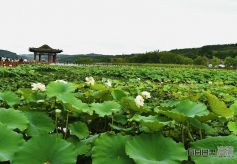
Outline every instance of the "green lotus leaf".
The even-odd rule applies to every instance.
[[[120,101],[122,98],[127,96],[127,95],[124,91],[116,89],[115,91],[114,89],[111,93],[114,99]]]
[[[46,88],[46,92],[48,97],[56,97],[61,95],[65,93],[73,93],[71,92],[75,91],[76,87],[77,86],[71,83],[63,84],[65,83],[56,82],[52,82],[48,84]]]
[[[205,130],[207,133],[208,134],[213,134],[217,131],[216,130],[207,124],[203,123],[197,119],[195,118],[188,118],[189,123],[193,126],[197,128]]]
[[[141,125],[142,125],[147,128],[149,129],[142,129],[146,132],[156,132],[162,130],[160,129],[169,123],[165,122],[162,122],[149,120],[149,122],[147,119],[146,121],[142,121]]]
[[[15,132],[9,129],[5,126],[1,124],[0,125],[0,162],[4,161],[8,161],[13,159],[12,158],[15,152],[19,150],[18,149],[24,142],[22,136]]]
[[[93,96],[96,100],[109,101],[113,100],[113,98],[109,90],[102,90],[100,91],[96,91],[92,94]]]
[[[22,131],[26,129],[28,125],[29,122],[27,118],[24,114],[24,113],[18,110],[10,109],[8,109],[0,108],[0,123],[4,124],[5,125],[10,129],[18,129]]]
[[[142,107],[138,108],[135,102],[135,99],[132,97],[122,97],[120,101],[123,108],[125,108],[123,109],[127,111],[128,110],[134,111],[142,113],[142,112],[146,112],[146,110]]]
[[[71,136],[67,138],[67,141],[71,143],[75,146],[77,156],[78,155],[86,155],[90,153],[92,148],[91,144],[89,143],[82,142],[82,140],[79,141],[77,137]]]
[[[78,113],[76,112],[82,113],[80,112],[86,113],[90,115],[93,115],[93,109],[89,107],[89,105],[85,103],[84,103],[80,100],[76,98],[72,98],[74,99],[70,99],[75,101],[71,101],[71,103],[67,105],[68,109],[72,111]]]
[[[121,126],[111,124],[110,122],[109,125],[112,129],[122,132],[122,131],[127,132],[131,131],[133,128],[132,127],[128,128],[125,128]]]
[[[75,122],[71,124],[69,124],[69,129],[71,130],[71,134],[75,135],[80,139],[86,138],[89,134],[89,130],[86,124],[83,122],[77,121],[79,122]]]
[[[103,117],[107,115],[112,115],[112,113],[118,112],[122,109],[121,108],[120,104],[114,101],[106,101],[102,103],[93,103],[91,106],[91,107],[95,112],[97,114],[101,117]]]
[[[126,115],[122,114],[117,114],[113,116],[113,121],[119,123],[123,125],[127,124],[127,119]]]
[[[191,143],[191,149],[196,150],[208,150],[216,150],[216,152],[217,154],[210,156],[193,156],[191,157],[193,161],[197,164],[201,164],[205,163],[212,164],[221,164],[225,163],[232,164],[236,164],[237,162],[237,137],[235,136],[219,136],[217,137],[211,137],[201,140]],[[219,155],[224,152],[219,150],[221,150],[221,147],[226,147],[233,148],[233,156],[230,155],[232,154],[228,154],[231,156],[221,157]]]
[[[70,143],[62,139],[58,138],[54,136],[46,136],[42,135],[44,136],[36,136],[32,138],[23,145],[20,150],[18,150],[13,158],[13,163],[16,164],[67,164],[74,164],[76,163],[77,155],[75,149],[75,147]]]
[[[237,115],[237,101],[235,101],[230,107],[230,109],[234,111],[235,115]]]
[[[46,94],[43,92],[33,92],[30,99],[28,100],[32,102],[38,102],[36,103],[40,102],[44,102],[46,98]]]
[[[54,124],[53,120],[46,114],[48,113],[40,112],[25,112],[25,114],[28,119],[30,123],[27,129],[27,134],[31,136],[41,135],[42,134],[46,134],[53,131],[55,127]]]
[[[210,113],[208,115],[198,116],[194,118],[197,118],[199,121],[204,122],[211,120],[218,119],[219,115],[218,117],[215,113],[212,112],[208,112]]]
[[[150,116],[152,115],[145,117],[147,116],[135,115],[130,119],[128,120],[131,121],[135,121],[139,122],[139,123],[147,128],[148,128],[149,131],[153,132],[158,131],[163,127],[169,123],[171,122],[169,121],[165,122],[162,120],[160,120],[158,116]]]
[[[184,114],[176,112],[171,111],[167,111],[159,110],[158,113],[166,116],[169,118],[171,118],[175,120],[175,121],[182,122],[186,120],[187,120],[187,116],[184,115]]]
[[[126,152],[129,156],[131,158],[138,164],[149,164],[164,163],[171,164],[180,163],[187,158],[186,152],[182,144],[177,143],[170,138],[166,138],[159,134],[142,134],[142,135],[134,137],[126,143]]]
[[[5,91],[5,92],[0,93],[0,100],[5,101],[9,106],[13,106],[13,105],[21,103],[20,102],[20,98],[13,92],[9,91]]]
[[[75,101],[77,103],[79,102],[77,101],[82,102],[78,99],[77,99],[73,93],[62,93],[64,94],[57,95],[57,100],[63,102],[61,103],[69,104],[73,105]]]
[[[76,113],[82,113],[80,112],[88,113],[90,115],[94,114],[93,113],[93,109],[91,109],[88,105],[88,104],[82,102],[81,100],[77,99],[73,93],[64,93],[66,94],[62,94],[57,97],[57,99],[63,103],[64,103],[64,104],[68,110]]]
[[[205,105],[201,103],[196,103],[189,100],[183,100],[185,101],[181,101],[172,112],[175,112],[183,114],[188,117],[192,117],[199,116],[208,115],[209,113],[209,111],[207,109],[206,105]]]
[[[80,142],[74,146],[76,146],[76,149],[77,155],[84,155],[90,152],[91,151],[91,147],[93,147],[89,144],[86,144],[82,142]]]
[[[26,88],[21,88],[16,91],[21,94],[24,99],[24,100],[28,100],[31,99],[32,94],[32,92],[33,94],[32,89]]]
[[[95,134],[93,135],[92,135],[85,139],[84,139],[80,141],[86,144],[94,144],[95,140],[99,137],[99,134]]]
[[[180,101],[174,100],[166,100],[166,101],[160,104],[160,106],[166,108],[170,108],[174,107],[180,103]]]
[[[208,102],[210,106],[211,111],[212,111],[216,114],[220,116],[227,117],[232,117],[234,116],[234,112],[231,108],[227,108],[226,104],[222,101],[218,99],[215,95],[209,94],[207,95],[208,101]]]
[[[95,85],[91,85],[91,88],[94,90],[100,91],[101,90],[106,90],[107,88],[107,87],[101,84],[93,84]]]
[[[88,115],[93,115],[93,109],[89,107],[89,105],[85,103],[81,103],[83,102],[79,103],[75,104],[76,103],[72,104],[75,105],[73,106],[85,113],[90,114]]]
[[[123,136],[119,134],[117,135],[111,135],[103,134],[96,140],[95,145],[93,148],[92,157],[93,164],[113,164],[129,164],[134,163],[125,153],[125,145],[126,141],[130,138],[127,136]]]
[[[28,88],[22,88],[18,90],[18,93],[20,93],[24,99],[24,101],[29,102],[36,102],[40,100],[44,100],[46,96],[44,92],[32,92],[32,90]]]
[[[46,91],[47,95],[50,97],[56,97],[57,99],[57,101],[61,101],[62,103],[66,104],[68,110],[71,110],[73,112],[81,112],[80,110],[78,111],[78,107],[77,109],[78,104],[82,103],[81,100],[80,100],[76,98],[74,93],[71,93],[76,90],[76,85],[75,85],[71,83],[63,84],[65,83],[56,82],[52,82],[47,86]]]
[[[228,129],[232,132],[233,132],[233,134],[237,135],[237,121],[233,122],[231,120],[229,123],[228,121],[227,127],[228,125]]]
[[[167,84],[163,86],[163,91],[170,91],[172,88],[171,84]]]

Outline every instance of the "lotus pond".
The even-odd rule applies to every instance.
[[[61,66],[39,65],[22,65],[14,68],[0,68],[0,163],[7,164],[11,163],[16,164],[105,164],[150,164],[161,163],[165,164],[186,163],[220,163],[237,164],[237,72],[233,70],[221,70],[187,67],[159,67],[150,65],[126,66]]]

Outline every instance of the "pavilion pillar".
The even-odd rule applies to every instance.
[[[41,62],[41,54],[39,54],[39,62]]]
[[[48,52],[48,63],[50,63],[50,54]]]
[[[36,62],[36,57],[37,53],[35,51],[34,53],[34,62]]]
[[[49,54],[49,58],[48,63],[52,63],[52,56],[53,55]]]
[[[53,63],[56,63],[56,52],[53,56]]]

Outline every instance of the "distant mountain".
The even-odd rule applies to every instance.
[[[16,53],[5,50],[0,50],[0,57],[11,58],[12,59],[16,59],[20,57],[16,54]]]
[[[91,54],[86,54],[83,56],[95,57],[99,56],[103,56],[105,55],[101,54],[89,53]],[[80,56],[82,56],[81,54]]]

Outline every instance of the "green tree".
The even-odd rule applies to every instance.
[[[78,57],[76,61],[76,64],[88,64],[93,63],[96,61],[92,58],[86,57]]]
[[[234,59],[233,57],[233,60],[232,64],[233,68],[237,68],[237,57],[235,57]]]
[[[193,64],[193,60],[191,58],[180,55],[177,55],[176,59],[177,59],[176,65],[177,64],[183,64],[188,65],[189,64]]]
[[[211,60],[211,63],[213,67],[214,67],[218,66],[221,62],[221,60],[219,58],[215,57],[214,56]]]
[[[177,64],[178,60],[177,59],[178,55],[173,53],[167,52],[161,52],[160,54],[159,52],[160,63],[167,64]]]
[[[197,65],[202,65],[207,66],[208,64],[208,58],[204,56],[199,56],[194,59],[194,64]]]
[[[230,57],[226,57],[224,61],[226,67],[229,68],[233,66],[234,62],[234,58]]]

